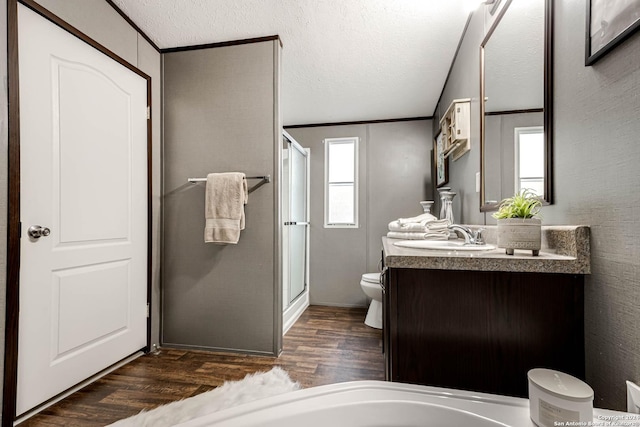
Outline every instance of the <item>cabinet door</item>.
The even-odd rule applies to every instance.
[[[390,380],[395,381],[518,396],[527,396],[527,371],[536,367],[545,367],[565,372],[584,379],[583,276],[556,274],[404,269],[390,269],[387,291],[389,344],[388,367]]]
[[[469,126],[470,128],[469,112],[470,102],[464,102],[462,103],[457,103],[454,110],[453,127],[454,134],[453,137],[454,140],[461,140],[469,138]]]

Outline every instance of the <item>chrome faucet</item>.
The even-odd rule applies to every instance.
[[[461,225],[453,224],[448,226],[449,229],[455,232],[463,237],[465,241],[465,245],[481,245],[485,244],[482,232],[483,232],[483,229],[473,230],[468,227]]]

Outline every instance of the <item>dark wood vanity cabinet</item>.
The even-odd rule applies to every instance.
[[[559,370],[584,380],[584,276],[565,274],[389,268],[385,274],[384,311],[384,345],[387,380],[525,397],[528,393],[527,373],[531,368],[541,367]]]

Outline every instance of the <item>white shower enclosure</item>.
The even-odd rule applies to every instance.
[[[283,330],[285,334],[309,305],[309,285],[308,281],[309,259],[308,253],[309,245],[309,150],[304,148],[283,130],[282,202],[283,234]]]

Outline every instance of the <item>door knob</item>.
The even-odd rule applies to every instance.
[[[31,238],[35,239],[39,239],[39,238],[44,236],[45,237],[50,235],[50,229],[46,227],[44,227],[37,225],[35,225],[28,228],[28,234]]]

